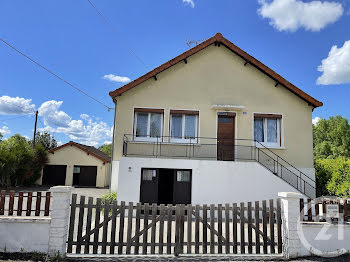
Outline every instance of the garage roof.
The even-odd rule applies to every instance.
[[[110,162],[110,158],[107,154],[96,148],[92,146],[89,146],[78,143],[71,141],[69,141],[69,142],[53,149],[49,150],[49,153],[53,153],[52,154],[56,151],[61,149],[67,146],[74,146],[87,153],[101,160],[106,163],[107,161],[108,163]]]

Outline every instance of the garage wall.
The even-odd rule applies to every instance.
[[[62,148],[54,152],[54,154],[50,153],[48,154],[49,160],[49,165],[67,165],[66,176],[66,185],[70,187],[73,183],[73,169],[74,165],[89,166],[97,166],[97,170],[96,187],[104,187],[109,185],[109,169],[110,163],[102,164],[104,162],[95,157],[87,154],[87,153],[73,146],[68,145],[68,146]],[[42,180],[40,179],[40,185]]]
[[[135,202],[139,202],[140,194],[141,172],[141,168],[159,168],[188,169],[192,169],[192,204],[216,204],[223,203],[244,202],[260,200],[274,199],[278,198],[278,192],[298,192],[297,190],[256,162],[224,161],[200,160],[167,159],[155,158],[144,158],[122,157],[120,160],[119,170],[118,191],[118,201]]]

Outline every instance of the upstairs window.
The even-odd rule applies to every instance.
[[[134,139],[141,141],[155,141],[162,136],[163,120],[163,109],[151,109],[135,108],[134,132]]]
[[[170,110],[170,134],[172,142],[186,142],[197,143],[198,135],[198,121],[199,111],[174,110]]]
[[[266,146],[276,147],[280,147],[281,145],[281,121],[282,117],[281,115],[267,114],[255,114],[254,117],[254,140],[255,140],[261,143]]]

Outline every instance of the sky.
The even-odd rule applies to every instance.
[[[108,93],[124,85],[187,50],[187,41],[201,41],[221,32],[223,36],[259,60],[307,93],[324,103],[323,107],[314,109],[313,122],[336,115],[341,115],[350,119],[349,97],[350,93],[350,1],[262,0],[239,1],[235,0],[127,0],[90,0],[111,24],[102,19],[87,0],[43,0],[27,1],[0,1],[0,38],[4,40],[45,67],[107,106],[113,108],[114,104]],[[50,74],[0,41],[0,133],[6,138],[18,133],[30,139],[34,135],[34,111],[39,110],[38,131],[50,131],[60,144],[72,140],[94,146],[112,142],[113,112]]]

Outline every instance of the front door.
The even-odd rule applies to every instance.
[[[233,161],[234,159],[234,119],[235,115],[229,113],[219,114],[218,117],[217,142],[217,158],[218,160],[229,161]]]

